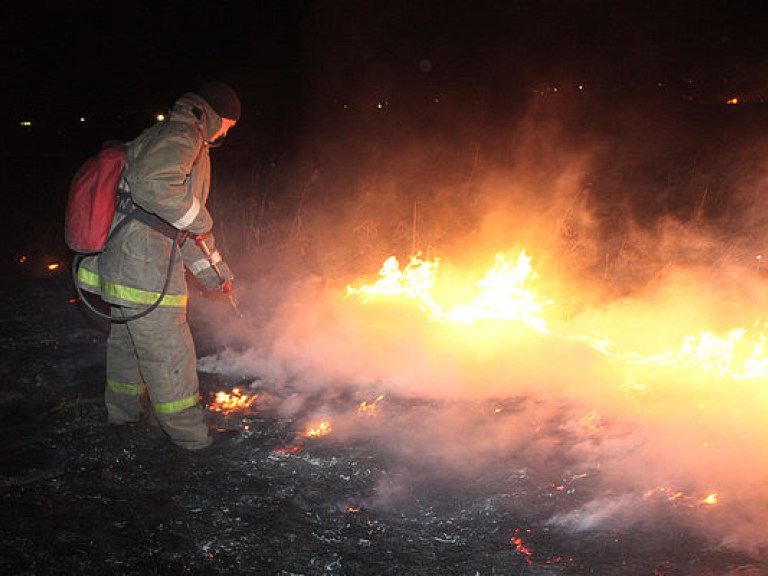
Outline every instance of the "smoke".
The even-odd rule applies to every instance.
[[[308,138],[306,153],[319,172],[301,184],[283,243],[267,245],[232,262],[235,270],[247,270],[237,289],[252,326],[230,324],[221,336],[233,346],[201,361],[202,369],[256,377],[274,392],[274,409],[284,416],[331,417],[337,439],[374,438],[406,469],[465,477],[467,470],[497,469],[500,461],[544,483],[589,477],[589,499],[550,516],[549,523],[572,531],[658,521],[663,510],[685,509],[685,520],[730,547],[755,551],[768,544],[765,508],[768,480],[765,378],[745,378],[749,356],[764,343],[766,296],[761,267],[766,213],[759,192],[765,184],[765,168],[749,150],[765,148],[761,138],[748,132],[721,157],[711,138],[737,130],[725,116],[700,122],[709,111],[617,103],[606,109],[604,94],[580,102],[536,99],[490,123],[433,110],[426,119],[387,109],[358,129],[346,118],[342,135],[319,132]],[[415,300],[393,297],[366,301],[346,288],[374,283],[383,260],[394,254],[404,263],[410,254],[440,260],[439,278],[452,288],[439,295],[455,303],[471,299],[498,252],[513,260],[522,249],[532,256],[537,275],[530,287],[545,300],[546,332],[518,322],[483,321],[464,326],[434,320]],[[352,410],[338,408],[338,395],[351,389],[359,400],[384,394],[377,419],[361,420]],[[717,504],[702,502],[717,493]],[[393,500],[402,492],[390,485]]]

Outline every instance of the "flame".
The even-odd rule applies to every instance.
[[[234,388],[231,393],[221,391],[216,394],[214,402],[211,403],[210,408],[213,411],[220,412],[223,414],[229,414],[238,410],[249,407],[254,403],[259,394],[247,395],[243,395],[238,388]]]
[[[649,501],[660,498],[671,503],[676,507],[683,507],[690,508],[696,506],[709,506],[717,504],[720,496],[716,493],[712,493],[700,498],[694,498],[684,492],[668,487],[658,487],[648,490],[644,495],[644,500]]]
[[[376,405],[384,398],[384,394],[380,394],[374,401],[369,404],[365,400],[360,404],[358,408],[358,414],[363,415],[372,416],[376,416]]]
[[[376,283],[355,288],[347,285],[347,296],[357,294],[363,296],[363,305],[377,296],[400,297],[417,301],[420,307],[428,312],[431,320],[459,325],[469,325],[482,320],[519,321],[540,332],[548,332],[543,314],[544,300],[524,285],[536,277],[531,264],[532,259],[523,249],[514,263],[508,262],[503,254],[495,255],[495,265],[476,284],[476,295],[473,300],[447,309],[432,296],[431,292],[436,283],[440,260],[424,261],[417,255],[411,256],[409,264],[401,272],[398,260],[393,256],[387,259],[379,272],[380,278]]]
[[[323,419],[320,423],[313,427],[308,428],[305,434],[308,437],[319,437],[324,436],[331,432],[332,428],[330,423],[327,419]]]
[[[362,303],[366,302],[377,296],[399,296],[421,300],[429,310],[435,305],[429,293],[435,282],[436,271],[439,265],[437,260],[432,262],[421,260],[418,255],[412,255],[408,264],[401,272],[399,262],[395,256],[389,257],[383,264],[379,272],[380,279],[374,285],[365,285],[356,289],[347,285],[348,295],[357,294],[364,296]]]
[[[709,331],[702,331],[699,336],[685,337],[677,350],[668,350],[661,353],[644,356],[635,353],[611,354],[606,346],[604,349],[608,355],[617,355],[633,363],[640,364],[652,364],[671,367],[686,367],[721,378],[732,378],[738,380],[762,380],[768,377],[768,356],[766,346],[768,338],[762,331],[748,330],[742,326],[731,330],[723,336],[719,336]]]
[[[587,433],[594,435],[599,434],[602,430],[601,418],[600,414],[595,411],[593,411],[579,419],[579,423]]]
[[[700,500],[699,499],[699,503],[709,505],[713,505],[718,503],[719,499],[719,497],[717,493],[712,493]]]

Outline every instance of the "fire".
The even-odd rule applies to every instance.
[[[656,364],[662,366],[687,367],[722,378],[730,378],[738,380],[761,380],[768,377],[768,356],[766,346],[768,338],[764,333],[739,327],[722,336],[717,335],[709,331],[702,331],[699,336],[686,337],[678,349],[644,357],[636,354],[624,354],[623,358],[638,364]]]
[[[379,402],[384,398],[384,394],[380,394],[374,401],[369,404],[365,400],[360,404],[358,408],[358,414],[363,415],[372,416],[376,416],[376,407]]]
[[[357,295],[361,297],[361,305],[378,298],[400,299],[404,301],[416,301],[432,321],[448,323],[459,326],[467,326],[481,321],[520,322],[535,331],[566,340],[581,342],[607,356],[616,358],[633,365],[672,367],[683,367],[720,378],[730,378],[738,380],[768,380],[768,329],[768,324],[750,329],[739,327],[720,335],[703,329],[698,336],[688,336],[677,345],[662,351],[644,355],[631,351],[620,351],[607,334],[592,335],[567,332],[565,325],[560,331],[547,320],[545,312],[555,301],[533,291],[528,284],[538,277],[532,266],[532,258],[523,249],[514,261],[508,261],[503,254],[496,254],[494,266],[475,282],[474,291],[464,286],[448,286],[447,290],[441,281],[439,260],[422,260],[419,255],[411,256],[408,264],[402,271],[396,256],[389,257],[381,267],[378,282],[358,287],[347,286],[347,297]],[[470,301],[457,304],[448,304],[433,294],[437,292],[448,296],[475,292]],[[628,393],[647,395],[649,390],[646,384],[636,379],[629,379],[625,388]]]
[[[695,498],[681,491],[668,487],[658,487],[648,490],[644,495],[644,500],[649,501],[657,499],[661,499],[671,503],[676,507],[683,507],[690,508],[696,506],[710,506],[719,503],[719,495],[716,493],[711,493],[706,496],[699,498]]]
[[[716,493],[712,493],[707,496],[699,501],[699,503],[709,505],[713,505],[718,503],[718,494]]]
[[[308,437],[319,437],[324,436],[331,432],[332,428],[330,423],[327,419],[323,419],[320,423],[313,427],[308,428],[305,434]]]
[[[347,286],[347,295],[361,295],[363,304],[378,296],[399,297],[416,300],[421,308],[428,312],[431,320],[459,325],[469,325],[482,320],[519,321],[540,332],[548,333],[546,320],[542,316],[545,301],[525,285],[527,281],[536,278],[530,258],[523,249],[514,263],[508,262],[503,254],[496,254],[495,265],[476,284],[476,295],[472,301],[447,308],[434,299],[431,292],[436,283],[440,260],[426,261],[417,256],[411,256],[409,264],[401,272],[398,260],[393,256],[385,261],[379,273],[381,277],[376,283],[355,288]]]
[[[365,285],[357,289],[347,286],[348,295],[359,294],[363,296],[363,304],[376,296],[399,296],[421,300],[429,310],[435,305],[430,296],[429,293],[435,282],[436,272],[439,265],[438,259],[432,262],[421,260],[418,255],[412,255],[408,264],[401,272],[399,262],[395,256],[389,257],[383,264],[379,272],[380,279],[374,285]]]
[[[211,402],[210,409],[223,414],[229,414],[238,410],[249,407],[254,403],[259,394],[247,395],[240,392],[239,388],[234,388],[231,393],[221,391],[216,394],[214,402]]]

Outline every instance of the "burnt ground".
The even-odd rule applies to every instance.
[[[1,468],[0,573],[20,575],[73,574],[196,574],[349,575],[372,574],[413,575],[681,575],[768,574],[767,560],[719,547],[716,533],[705,536],[689,527],[683,512],[659,507],[656,522],[603,527],[573,532],[547,521],[554,513],[572,510],[600,486],[599,471],[573,475],[565,456],[554,449],[547,455],[512,453],[494,458],[493,464],[432,474],[425,458],[394,453],[370,435],[342,442],[331,435],[315,439],[304,438],[300,415],[287,420],[257,402],[252,409],[227,415],[210,412],[211,426],[227,430],[209,450],[187,454],[171,445],[151,422],[120,429],[107,428],[101,398],[104,375],[105,327],[84,317],[72,298],[69,276],[63,274],[6,282],[2,290],[0,389]],[[216,391],[250,383],[203,372],[200,391],[208,404]],[[392,398],[388,410],[401,413],[431,410],[430,403]],[[337,393],[332,402],[353,408],[359,400],[351,393]],[[259,392],[277,397],[291,392],[261,381]]]

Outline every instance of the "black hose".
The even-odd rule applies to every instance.
[[[72,264],[72,273],[76,292],[87,309],[97,317],[113,323],[123,324],[144,317],[158,307],[165,296],[169,287],[172,269],[179,241],[183,231],[178,230],[174,239],[167,270],[166,279],[161,293],[157,300],[146,309],[134,315],[126,317],[124,316],[119,318],[108,315],[100,311],[92,304],[88,301],[80,288],[77,275],[80,261],[85,257],[80,253],[74,257]]]

